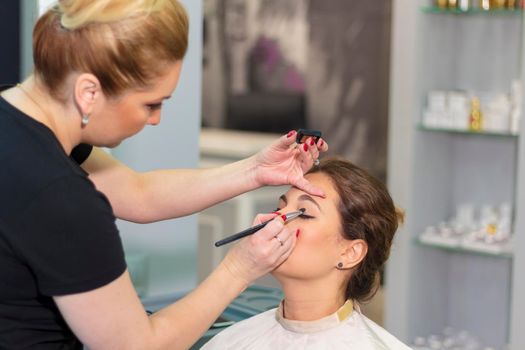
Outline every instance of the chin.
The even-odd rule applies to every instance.
[[[110,148],[114,148],[120,145],[122,141],[116,141],[112,143],[105,146],[105,147]]]
[[[114,148],[118,146],[122,143],[122,140],[115,140],[111,141],[101,142],[101,143],[96,145],[97,147]]]
[[[295,263],[294,261],[286,260],[284,262],[271,272],[271,275],[282,284],[283,282],[292,280],[297,281],[307,281],[314,280],[328,276],[330,273],[330,268],[320,268],[317,266],[306,265],[302,263]]]
[[[298,276],[297,270],[293,268],[293,264],[291,264],[291,262],[287,260],[284,261],[284,262],[271,272],[271,275],[277,279],[281,277],[296,277],[297,274]]]
[[[122,140],[91,140],[87,139],[82,142],[95,146],[96,147],[112,148],[116,147],[121,144]]]

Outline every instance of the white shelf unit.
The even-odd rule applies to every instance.
[[[503,349],[509,343],[512,350],[525,349],[525,334],[522,330],[525,319],[525,220],[525,145],[522,138],[509,135],[493,135],[461,133],[444,130],[426,130],[419,126],[429,90],[449,90],[460,89],[482,92],[509,92],[512,79],[523,79],[523,17],[521,12],[455,14],[451,13],[430,13],[421,9],[431,5],[431,1],[413,0],[394,0],[393,4],[389,138],[388,185],[396,204],[406,210],[406,223],[399,229],[386,272],[386,328],[409,344],[416,337],[439,333],[447,326],[473,333],[485,344]],[[512,257],[486,254],[476,254],[460,249],[442,249],[418,243],[417,237],[428,227],[453,217],[457,205],[466,202],[478,204],[510,202],[514,207],[514,243]],[[522,122],[519,133],[525,134]]]

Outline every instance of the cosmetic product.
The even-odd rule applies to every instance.
[[[483,10],[487,10],[487,11],[491,9],[490,2],[490,0],[479,0],[479,8]]]
[[[448,0],[448,8],[451,9],[456,9],[458,5],[458,0]]]
[[[456,224],[460,226],[469,231],[475,229],[476,225],[475,216],[475,206],[471,203],[464,203],[459,205],[456,211],[456,216],[455,218]]]
[[[469,126],[469,101],[467,93],[463,91],[450,91],[448,95],[448,114],[450,119],[447,127],[460,130],[468,130]]]
[[[471,100],[471,106],[469,122],[469,130],[478,132],[482,130],[483,124],[483,118],[481,110],[481,106],[480,101],[478,97],[473,97]]]
[[[436,4],[438,8],[442,9],[446,9],[448,4],[448,0],[436,0]]]
[[[468,11],[470,9],[471,5],[471,0],[458,0],[458,2],[457,6],[459,10],[464,11]]]
[[[511,101],[507,94],[500,93],[498,94],[490,94],[485,100],[483,114],[483,130],[490,132],[504,133],[508,133],[510,128]]]
[[[492,0],[492,4],[491,9],[502,9],[506,6],[505,5],[506,0]]]
[[[297,131],[296,142],[298,144],[304,143],[311,137],[314,141],[314,143],[317,143],[319,139],[320,139],[322,135],[321,131],[316,130],[304,129],[300,129]]]
[[[447,92],[438,90],[430,90],[427,95],[427,108],[424,110],[423,115],[422,123],[425,127],[432,128],[439,128],[444,126],[442,121],[446,119],[447,111]]]
[[[269,222],[274,221],[271,219],[255,226],[249,228],[238,233],[234,234],[216,242],[215,241],[215,246],[218,247],[232,242],[242,238],[249,235],[253,234],[258,231],[265,227]],[[303,207],[298,211],[292,212],[285,215],[286,218],[285,223],[293,219],[298,217],[304,213],[305,209]]]

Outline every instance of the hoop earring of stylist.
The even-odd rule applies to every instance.
[[[324,194],[303,177],[319,154],[329,148],[323,140],[304,148],[295,146],[293,130],[253,157],[217,168],[155,170],[139,174],[98,148],[113,147],[146,127],[160,124],[162,103],[171,96],[177,84],[188,43],[188,19],[185,11],[177,0],[62,0],[38,19],[33,34],[34,73],[18,87],[4,88],[0,100],[0,161],[4,170],[0,172],[0,253],[0,348],[53,349],[81,349],[83,344],[91,349],[187,349],[203,334],[228,304],[254,280],[282,263],[293,249],[296,239],[279,216],[263,229],[235,245],[209,277],[184,298],[148,317],[132,285],[126,268],[121,240],[115,222],[116,217],[133,222],[146,223],[185,216],[261,186],[291,184],[315,196]],[[275,213],[258,217],[258,221],[272,219]]]

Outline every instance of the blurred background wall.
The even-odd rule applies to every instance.
[[[295,128],[304,127],[322,130],[331,147],[331,153],[344,155],[384,179],[386,172],[386,146],[391,4],[390,0],[358,1],[332,0],[204,0],[203,126],[263,132],[283,133]]]

